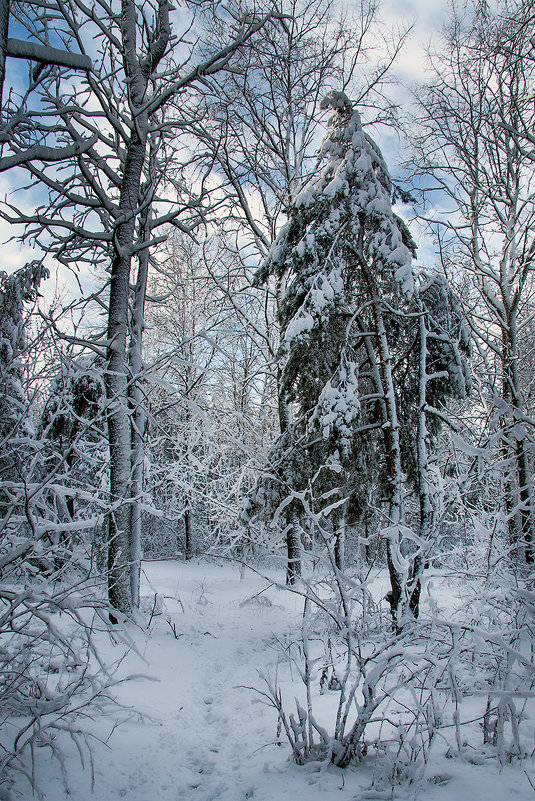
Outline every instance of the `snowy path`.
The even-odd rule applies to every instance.
[[[243,577],[235,566],[190,563],[160,562],[145,564],[143,591],[149,611],[156,592],[164,598],[166,610],[153,618],[149,637],[133,627],[129,630],[143,659],[130,652],[121,664],[120,675],[143,674],[147,677],[121,684],[117,693],[120,702],[146,716],[142,723],[136,717],[113,730],[113,721],[105,717],[96,720],[92,730],[106,745],[97,742],[94,748],[95,782],[91,793],[90,770],[82,770],[73,747],[66,743],[69,795],[65,792],[56,761],[40,759],[41,783],[47,801],[83,801],[127,799],[133,801],[281,801],[289,797],[294,801],[316,801],[332,790],[340,801],[354,799],[356,786],[335,769],[321,776],[296,767],[288,760],[289,748],[275,746],[277,716],[273,709],[260,702],[259,696],[243,687],[264,687],[258,671],[273,675],[277,666],[277,652],[269,646],[273,633],[284,634],[301,613],[300,599],[273,587],[262,593],[267,583],[249,571]],[[119,659],[125,646],[103,644],[102,655],[109,660]],[[259,601],[246,602],[260,591]],[[28,801],[34,797],[29,793],[18,797]]]
[[[152,651],[152,667],[161,680],[160,687],[152,686],[154,706],[159,703],[159,717],[164,716],[163,731],[158,739],[161,749],[167,754],[161,761],[163,770],[167,769],[171,789],[169,799],[226,799],[236,801],[252,797],[254,792],[251,775],[251,750],[266,743],[266,721],[271,719],[271,740],[275,735],[276,722],[273,711],[258,704],[254,693],[241,689],[239,685],[262,685],[256,670],[270,668],[265,663],[266,656],[277,658],[265,645],[271,633],[287,623],[287,611],[277,606],[239,605],[258,590],[258,582],[240,581],[238,571],[212,572],[211,566],[189,566],[177,577],[177,566],[173,565],[165,577],[159,569],[157,589],[164,596],[167,609],[178,635],[177,641],[170,627],[161,617],[156,623],[164,643],[156,654]],[[155,714],[149,690],[143,699],[142,711]],[[128,790],[133,791],[137,783],[134,773]],[[149,769],[155,754],[146,762]]]
[[[94,745],[95,784],[92,794],[90,770],[82,770],[72,743],[64,744],[70,794],[66,794],[57,762],[44,753],[37,758],[46,801],[120,801],[268,801],[355,801],[372,797],[434,801],[451,801],[466,797],[474,801],[503,801],[508,798],[531,801],[535,795],[521,771],[505,768],[501,774],[494,762],[481,769],[444,758],[445,747],[438,751],[427,774],[449,777],[445,786],[424,782],[424,786],[396,787],[392,796],[366,795],[375,765],[363,765],[343,771],[330,767],[319,774],[310,767],[298,768],[290,762],[288,745],[276,746],[276,711],[260,702],[259,696],[243,686],[264,689],[258,671],[273,676],[277,668],[278,652],[271,645],[274,633],[281,636],[294,626],[301,611],[300,598],[272,587],[249,570],[243,578],[233,565],[163,562],[146,564],[143,591],[149,611],[144,614],[147,622],[155,592],[164,598],[166,610],[152,619],[149,636],[133,625],[129,629],[140,655],[130,652],[120,664],[120,675],[143,674],[148,677],[126,682],[118,687],[118,701],[145,716],[142,723],[135,716],[118,727],[106,715],[96,719],[91,727],[100,741]],[[102,641],[102,656],[109,661],[121,658],[125,646]],[[28,801],[36,797],[27,791],[13,794],[13,798]],[[280,677],[290,678],[287,665],[280,666]],[[246,602],[257,593],[259,601]]]

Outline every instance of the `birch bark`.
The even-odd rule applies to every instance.
[[[137,55],[137,7],[134,0],[121,0],[121,23],[124,70],[129,86],[130,129],[120,187],[119,216],[112,243],[113,253],[111,272],[107,336],[107,365],[105,382],[108,405],[108,434],[110,453],[110,487],[112,507],[108,525],[108,590],[110,605],[128,615],[139,602],[139,521],[130,529],[135,516],[132,512],[132,491],[136,489],[131,484],[132,458],[131,426],[128,399],[129,371],[127,349],[131,263],[133,258],[136,223],[140,212],[140,193],[149,133],[149,117],[146,106],[149,82],[167,48],[170,32],[168,3],[164,0],[159,1],[158,38],[152,43],[143,61]],[[146,277],[143,259],[148,259],[148,254],[140,255],[140,271],[137,292],[138,302],[143,308]],[[138,308],[135,322],[133,348],[135,362],[140,358],[140,342],[135,343],[135,336],[141,336],[139,313],[143,312]],[[134,463],[135,483],[139,476],[138,466]]]

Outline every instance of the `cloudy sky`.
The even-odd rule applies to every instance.
[[[447,18],[448,0],[381,0],[379,15],[386,28],[394,31],[412,26],[410,36],[393,70],[392,96],[403,108],[411,103],[409,88],[426,80],[426,47]],[[9,241],[14,232],[8,224],[0,221],[0,240],[6,243],[2,249],[3,256],[1,269],[9,271],[15,269],[34,257],[29,247],[22,247],[15,241]],[[397,168],[403,157],[403,141],[396,132],[382,131],[376,134],[393,174],[397,173]],[[0,174],[0,194],[3,198],[24,181],[23,173],[16,171]],[[6,81],[6,87],[11,83],[25,85],[27,78],[27,64],[23,61],[9,59],[10,80]],[[32,199],[22,191],[11,196],[13,201],[32,207]],[[77,282],[62,271],[61,282],[65,281],[69,292],[78,293]],[[49,298],[55,290],[55,276],[46,289],[46,294]],[[427,252],[430,244],[425,243],[424,247]],[[4,98],[8,91],[5,87]]]

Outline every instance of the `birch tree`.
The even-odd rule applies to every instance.
[[[453,281],[467,279],[471,290],[466,296],[467,312],[489,370],[483,380],[492,428],[483,435],[500,448],[505,520],[511,546],[526,562],[533,562],[534,519],[531,469],[529,459],[533,429],[527,410],[525,389],[522,384],[523,331],[533,315],[534,215],[534,159],[529,137],[535,121],[532,99],[535,62],[532,55],[531,27],[525,23],[530,4],[503,4],[493,13],[484,3],[476,7],[475,15],[454,16],[443,37],[443,46],[433,58],[435,81],[422,91],[418,135],[414,137],[417,156],[417,174],[426,176],[427,196],[434,204],[434,212],[423,215],[439,240],[442,265]]]
[[[71,269],[102,265],[110,272],[106,290],[94,297],[107,314],[106,331],[88,344],[105,358],[106,408],[110,454],[110,505],[108,543],[109,600],[113,607],[127,613],[137,604],[139,562],[138,537],[132,535],[132,510],[138,479],[132,485],[132,434],[129,404],[138,402],[128,388],[136,379],[128,359],[129,313],[132,263],[137,259],[141,266],[132,333],[140,337],[145,251],[158,241],[156,229],[171,222],[189,232],[202,220],[206,172],[186,178],[186,169],[170,171],[167,163],[178,146],[176,138],[190,119],[197,90],[208,77],[227,67],[235,53],[275,15],[274,11],[250,18],[215,5],[228,44],[203,49],[188,45],[188,31],[200,24],[195,15],[197,3],[188,4],[174,18],[167,0],[151,4],[124,0],[119,4],[95,3],[90,9],[80,0],[57,4],[51,0],[42,16],[32,3],[17,9],[18,18],[33,39],[48,44],[52,27],[70,50],[92,56],[93,68],[77,81],[62,69],[46,63],[36,90],[41,105],[30,115],[26,96],[20,99],[19,109],[10,115],[8,147],[14,158],[30,175],[41,204],[34,214],[8,203],[2,213],[7,221],[24,226],[23,238],[34,242]],[[45,161],[48,151],[31,151],[33,144],[45,147],[62,141],[70,143],[59,168]],[[171,33],[174,23],[180,32],[178,41]],[[186,53],[182,63],[173,53]],[[173,105],[173,118],[166,112]]]

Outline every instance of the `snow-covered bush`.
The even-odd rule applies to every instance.
[[[99,599],[92,568],[90,535],[102,518],[101,499],[89,489],[86,462],[83,490],[81,474],[75,475],[76,459],[81,450],[80,437],[85,424],[90,424],[82,407],[93,395],[89,382],[69,374],[69,380],[55,381],[56,392],[50,397],[40,427],[33,424],[37,415],[31,401],[46,379],[35,370],[33,386],[25,380],[25,365],[45,363],[41,338],[29,343],[26,335],[27,313],[24,305],[35,301],[40,282],[47,272],[35,264],[9,276],[2,276],[0,287],[0,371],[3,391],[0,400],[0,434],[3,442],[0,463],[0,709],[0,787],[9,786],[15,769],[25,774],[34,788],[39,786],[33,770],[35,749],[46,746],[62,763],[63,759],[60,731],[72,736],[82,756],[88,740],[83,723],[87,709],[97,703],[102,709],[109,700],[105,693],[111,682],[93,646],[92,632],[96,624],[105,625],[105,603]],[[78,406],[73,395],[74,386],[85,387],[78,394]]]
[[[452,718],[456,733],[456,746],[460,756],[471,761],[475,750],[477,761],[489,755],[497,757],[501,764],[514,758],[522,758],[532,752],[532,729],[527,728],[525,710],[530,698],[535,697],[535,658],[533,650],[535,631],[533,616],[533,593],[523,588],[514,574],[503,572],[481,580],[472,580],[462,591],[462,602],[455,614],[455,622],[437,619],[433,622],[437,629],[430,633],[440,644],[435,645],[435,652],[440,655],[449,647],[449,684],[455,709]]]
[[[75,356],[59,351],[58,368],[49,385],[46,399],[41,412],[38,432],[42,477],[54,476],[53,487],[43,493],[54,507],[57,520],[62,526],[53,537],[58,547],[57,560],[62,548],[71,549],[78,540],[89,554],[90,548],[98,570],[104,570],[106,549],[103,539],[103,512],[107,505],[108,453],[105,436],[104,385],[102,360],[87,355]]]
[[[302,627],[295,637],[278,642],[282,659],[291,662],[304,684],[304,697],[295,701],[296,713],[290,711],[292,704],[283,692],[282,681],[265,677],[267,688],[265,695],[278,712],[280,729],[284,730],[297,765],[314,761],[332,763],[340,767],[359,762],[366,757],[369,749],[393,742],[399,747],[411,743],[411,761],[415,762],[427,753],[440,721],[432,687],[426,688],[423,678],[429,663],[414,643],[415,630],[405,631],[400,635],[393,634],[388,624],[388,613],[374,602],[366,584],[338,572],[335,579],[305,583]]]
[[[105,626],[105,604],[96,601],[94,589],[79,576],[76,584],[62,563],[61,570],[53,571],[54,550],[31,538],[26,539],[3,532],[0,544],[0,706],[2,710],[0,721],[0,787],[11,784],[14,770],[25,775],[34,789],[39,789],[39,778],[35,773],[34,764],[36,749],[47,748],[60,762],[66,779],[61,733],[73,739],[83,760],[85,755],[91,757],[90,742],[85,717],[98,707],[101,713],[113,704],[107,692],[113,682],[94,649],[92,633],[96,625]],[[43,564],[49,564],[49,571],[44,572]]]
[[[502,583],[486,583],[476,590],[476,581],[470,598],[462,587],[463,598],[446,616],[431,602],[419,619],[396,635],[391,631],[383,603],[374,603],[367,584],[338,571],[335,577],[303,583],[304,606],[301,629],[275,641],[282,662],[290,663],[292,674],[297,671],[304,688],[295,701],[288,695],[283,671],[279,669],[276,678],[264,676],[267,689],[260,692],[278,712],[279,736],[284,731],[296,764],[331,762],[341,768],[374,755],[383,764],[382,783],[412,782],[422,776],[432,748],[438,739],[447,756],[478,764],[491,757],[502,763],[531,754],[531,730],[526,723],[525,706],[535,695],[535,659],[533,654],[535,593]]]

